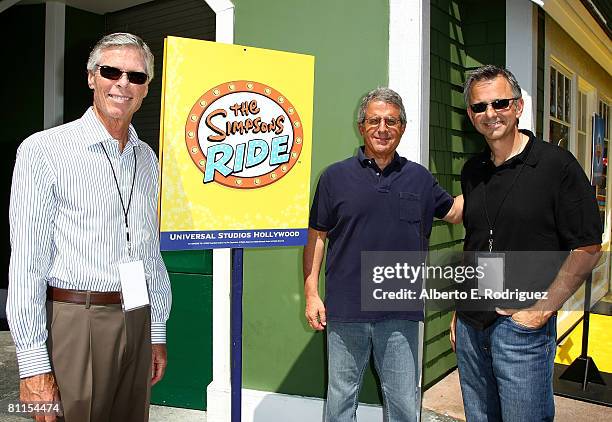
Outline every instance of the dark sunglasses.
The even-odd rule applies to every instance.
[[[125,72],[129,82],[133,84],[141,85],[147,82],[148,76],[146,73],[133,71],[123,71],[117,68],[111,66],[101,65],[96,65],[99,69],[100,75],[105,78],[111,80],[119,80]]]
[[[497,111],[506,109],[510,106],[510,102],[518,99],[521,97],[513,97],[515,98],[501,99],[497,99],[491,102],[487,103],[483,102],[469,105],[473,113],[481,113],[486,111],[488,105],[491,105],[493,109]]]

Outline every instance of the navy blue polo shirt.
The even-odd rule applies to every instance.
[[[427,249],[434,216],[440,218],[444,217],[452,206],[453,198],[441,188],[430,172],[422,166],[401,157],[396,153],[391,163],[381,172],[374,160],[365,157],[362,146],[356,156],[334,164],[327,168],[320,177],[311,209],[309,225],[313,229],[326,232],[328,241],[326,265],[326,295],[325,299],[327,319],[331,321],[352,322],[363,322],[396,319],[423,320],[423,312],[375,312],[361,311],[360,272],[362,251],[415,251]]]

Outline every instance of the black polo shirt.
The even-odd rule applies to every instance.
[[[325,170],[319,180],[311,209],[309,227],[326,232],[328,241],[326,265],[326,309],[328,321],[363,322],[396,319],[423,320],[423,312],[371,312],[361,310],[360,273],[362,251],[415,251],[427,249],[434,216],[440,218],[444,217],[452,206],[453,198],[439,186],[436,180],[427,169],[396,154],[392,162],[381,172],[373,159],[365,157],[363,147],[358,150],[358,155],[332,165]]]
[[[600,218],[593,189],[581,166],[569,151],[538,139],[530,131],[520,130],[530,138],[523,152],[497,167],[491,162],[489,149],[469,160],[462,169],[461,182],[465,201],[463,222],[466,229],[464,251],[488,251],[489,239],[489,223],[494,224],[493,251],[568,251],[584,246],[600,244],[602,231]],[[513,271],[524,280],[530,275],[525,272],[538,271],[538,268],[552,268],[552,265],[539,265],[544,261],[554,259],[550,253],[516,254],[522,262],[514,262]],[[462,311],[459,303],[458,316],[477,329],[484,329],[496,320],[497,314],[493,311]],[[548,269],[541,269],[536,278],[541,284],[538,288],[547,289],[557,273],[547,274]],[[489,216],[487,221],[485,206]]]

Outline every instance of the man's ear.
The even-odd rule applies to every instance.
[[[400,137],[403,136],[404,133],[406,128],[407,124],[401,124],[400,127],[399,131],[400,133]]]
[[[88,77],[87,75],[88,83],[88,87],[93,90],[94,88],[94,80],[95,76],[92,72],[88,71]]]
[[[359,131],[362,136],[365,136],[365,127],[363,123],[359,123],[357,124],[358,128]]]
[[[518,118],[522,115],[524,108],[524,101],[522,97],[515,101],[515,107],[517,118]]]

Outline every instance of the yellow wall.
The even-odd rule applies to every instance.
[[[547,14],[545,23],[546,33],[546,46],[548,54],[553,57],[572,72],[584,79],[590,84],[594,86],[597,91],[612,99],[612,76],[609,74],[578,44]],[[608,59],[612,61],[612,57]]]

